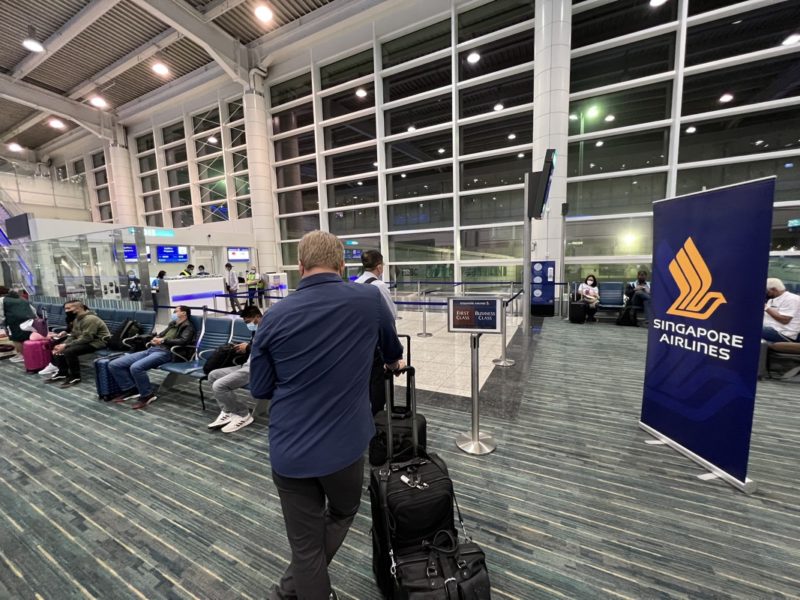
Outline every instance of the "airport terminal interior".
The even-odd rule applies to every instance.
[[[25,337],[66,327],[65,302],[78,299],[115,331],[136,320],[140,333],[165,329],[176,305],[190,306],[200,354],[149,371],[158,401],[131,411],[132,402],[109,402],[95,385],[98,354],[81,357],[79,382],[47,383],[35,358],[0,330],[0,599],[267,599],[291,558],[281,506],[270,469],[268,401],[239,390],[254,419],[232,432],[208,429],[220,409],[202,372],[203,359],[219,345],[251,339],[237,309],[252,303],[267,313],[295,294],[301,279],[297,248],[303,235],[319,229],[342,241],[345,280],[356,280],[372,250],[383,255],[382,281],[397,312],[396,329],[416,371],[415,399],[427,422],[427,449],[446,461],[467,533],[484,551],[494,599],[800,599],[800,337],[782,350],[761,341],[747,468],[748,485],[729,479],[640,427],[655,322],[645,304],[637,316],[626,293],[641,271],[653,286],[653,307],[676,285],[658,277],[655,211],[660,201],[770,177],[774,182],[769,249],[743,235],[729,250],[763,252],[763,270],[793,297],[800,292],[800,1],[786,0],[0,0],[0,281],[9,335],[12,302],[29,303],[36,315]],[[380,600],[373,567],[372,521],[366,471],[361,507],[328,572],[340,600]],[[479,335],[457,325],[454,306],[479,301],[495,306],[493,326]],[[596,319],[575,318],[578,286],[592,275],[601,290]],[[456,441],[479,431],[492,436],[496,450],[483,454],[465,452]],[[395,385],[398,401],[407,397],[408,383],[401,376]],[[484,600],[436,594],[425,598]],[[637,327],[618,326],[628,313]]]

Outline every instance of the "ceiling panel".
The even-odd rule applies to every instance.
[[[261,0],[244,0],[246,1],[213,21],[229,34],[247,44],[267,33],[298,19],[328,4],[331,0],[284,0],[280,2],[265,2]],[[254,16],[255,7],[265,4],[273,10],[274,16],[273,21],[268,24],[262,23]]]
[[[35,149],[44,144],[52,140],[77,127],[74,123],[65,119],[61,119],[64,123],[66,127],[63,129],[56,129],[48,125],[48,118],[44,120],[16,136],[14,141],[26,148]]]
[[[12,128],[18,123],[26,119],[36,111],[27,106],[19,104],[0,98],[0,133]]]
[[[79,35],[30,73],[28,79],[36,83],[67,92],[157,35],[166,30],[167,26],[139,8],[128,0],[124,0],[96,21]]]
[[[72,17],[88,4],[91,0],[49,0],[45,2],[13,1],[4,1],[0,3],[2,7],[2,14],[0,20],[0,69],[8,73],[31,52],[20,45],[28,34],[28,25],[34,25],[38,41],[43,42],[59,29]]]

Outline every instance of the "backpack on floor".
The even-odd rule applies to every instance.
[[[620,313],[616,321],[616,325],[623,326],[637,326],[637,319],[636,315],[632,306],[626,306]]]

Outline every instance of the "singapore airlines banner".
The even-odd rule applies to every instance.
[[[654,209],[652,320],[650,325],[640,426],[742,490],[753,491],[755,484],[746,477],[754,405],[770,244],[775,178],[770,178],[655,202]]]

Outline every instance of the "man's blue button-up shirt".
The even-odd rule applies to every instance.
[[[352,464],[362,456],[375,432],[369,399],[369,376],[376,346],[380,345],[386,363],[392,363],[402,358],[403,350],[395,331],[393,317],[376,287],[345,282],[335,273],[323,273],[303,278],[295,292],[279,302],[266,313],[253,340],[250,364],[250,385],[252,395],[257,398],[271,398],[269,432],[271,466],[280,475],[292,478],[320,477],[334,473]]]

